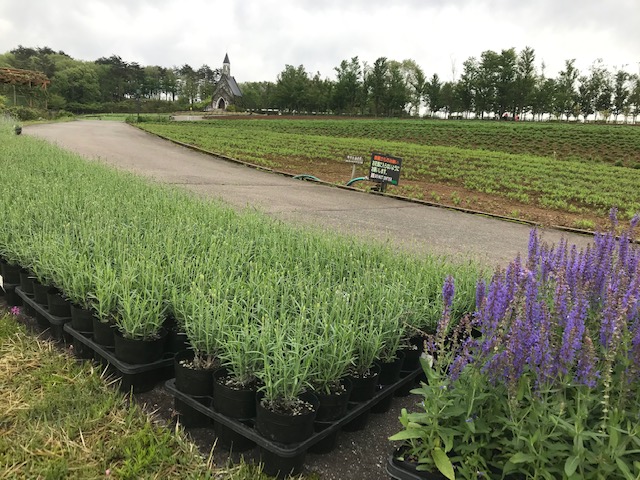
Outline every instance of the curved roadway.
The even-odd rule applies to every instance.
[[[420,253],[444,253],[460,258],[472,257],[489,266],[508,263],[519,253],[526,255],[530,226],[441,208],[411,203],[391,198],[352,191],[292,179],[285,176],[265,172],[190,150],[146,133],[124,123],[98,120],[36,125],[26,127],[23,133],[40,137],[91,159],[97,159],[119,168],[151,177],[161,182],[182,185],[201,194],[220,198],[234,206],[257,208],[272,216],[287,222],[325,228],[391,243],[409,251]],[[555,243],[563,236],[580,245],[585,245],[591,238],[550,229],[543,230],[543,239]]]

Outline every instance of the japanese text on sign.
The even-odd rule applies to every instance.
[[[402,159],[398,157],[393,157],[388,155],[376,153],[372,153],[369,177],[370,180],[383,183],[389,183],[393,185],[398,185],[399,181]]]

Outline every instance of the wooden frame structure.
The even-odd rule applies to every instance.
[[[49,78],[42,72],[21,69],[2,67],[0,69],[0,84],[8,84],[13,85],[14,104],[17,104],[15,85],[27,86],[30,88],[39,87],[46,92],[47,87],[50,83]],[[29,103],[31,107],[31,98],[29,98]]]

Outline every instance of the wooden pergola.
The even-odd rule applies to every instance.
[[[47,87],[50,83],[50,81],[46,75],[41,72],[21,69],[2,67],[0,70],[0,84],[8,84],[13,85],[14,105],[16,102],[16,92],[15,87],[16,85],[27,86],[30,88],[39,87],[46,92]]]

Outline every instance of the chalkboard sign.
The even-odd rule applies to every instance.
[[[371,158],[371,163],[369,177],[371,181],[382,183],[389,183],[393,185],[398,185],[400,176],[400,172],[402,160],[401,158],[379,153],[372,153]]]

